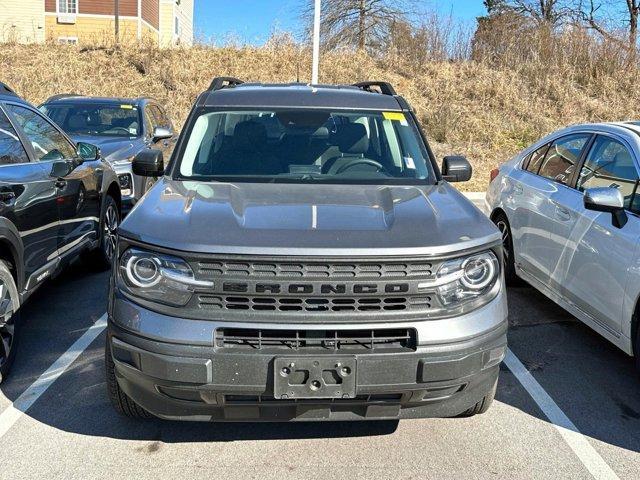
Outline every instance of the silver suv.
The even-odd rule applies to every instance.
[[[640,143],[640,127],[633,123],[577,125],[555,133],[539,141],[494,172],[487,196],[488,208],[494,221],[503,233],[506,256],[506,281],[522,278],[630,355],[635,355],[639,369],[640,338],[638,330],[638,318],[640,291],[640,217],[639,175]]]
[[[446,181],[465,181],[472,175],[469,163],[461,157],[445,157],[442,175],[408,105],[388,84],[372,82],[353,86],[330,86],[245,84],[235,79],[217,79],[198,99],[166,170],[159,150],[140,153],[133,163],[136,174],[162,177],[121,225],[110,297],[106,358],[109,392],[115,408],[126,415],[198,420],[348,420],[471,415],[486,411],[493,399],[506,344],[507,316],[500,231]]]

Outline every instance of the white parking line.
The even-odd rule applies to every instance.
[[[17,421],[46,391],[71,365],[105,329],[107,324],[107,316],[106,313],[98,320],[64,353],[31,385],[6,409],[0,415],[0,438],[2,438]]]
[[[505,359],[505,363],[549,420],[555,427],[568,445],[595,479],[600,480],[619,480],[619,478],[573,423],[559,407],[551,397],[535,379],[509,348]]]

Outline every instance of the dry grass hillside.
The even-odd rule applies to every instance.
[[[585,121],[604,121],[640,118],[640,91],[637,86],[637,73],[620,75],[591,72],[587,75],[535,61],[517,68],[491,67],[488,63],[469,61],[433,61],[415,65],[389,56],[375,60],[363,53],[331,52],[322,57],[321,81],[328,83],[351,83],[367,79],[390,81],[414,106],[438,156],[455,153],[467,155],[475,169],[473,181],[463,187],[469,190],[485,190],[490,169],[505,160],[543,134],[565,125]],[[43,102],[50,95],[67,92],[106,96],[153,96],[165,104],[178,125],[182,124],[197,94],[207,87],[213,76],[230,75],[257,81],[294,81],[299,68],[301,81],[308,80],[310,61],[309,52],[289,43],[272,42],[264,47],[196,47],[188,49],[166,50],[141,46],[112,49],[81,49],[71,46],[47,45],[2,45],[0,49],[0,78],[33,103]]]

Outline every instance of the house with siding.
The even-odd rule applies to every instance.
[[[24,43],[41,42],[48,40],[64,43],[83,44],[108,41],[114,39],[116,23],[115,0],[0,0],[0,41],[12,41]],[[191,45],[193,41],[193,22],[194,0],[118,0],[119,38],[123,42],[150,40],[164,47],[180,45]]]

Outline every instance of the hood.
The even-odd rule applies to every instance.
[[[111,137],[84,135],[74,135],[71,137],[74,142],[85,142],[96,146],[100,148],[103,158],[111,162],[126,159],[134,155],[140,147],[136,146],[142,142],[139,138],[119,137]]]
[[[124,236],[150,244],[178,250],[203,253],[266,254],[274,255],[440,255],[501,241],[499,232],[486,216],[450,185],[426,186],[301,185],[281,184],[181,182],[164,178],[134,208],[121,225],[120,232]]]

